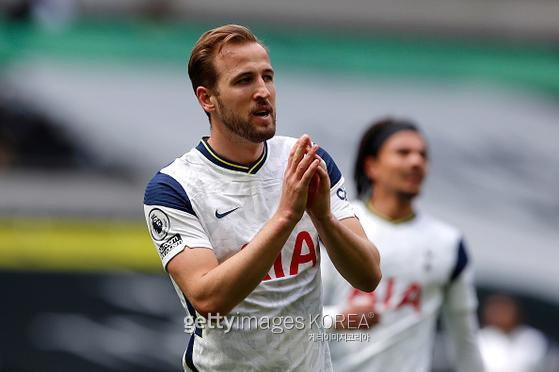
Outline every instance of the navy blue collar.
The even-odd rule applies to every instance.
[[[239,164],[232,161],[228,160],[221,156],[211,147],[207,141],[209,137],[203,137],[199,144],[197,145],[196,149],[202,153],[205,157],[213,163],[224,168],[241,172],[245,173],[254,174],[262,167],[266,160],[268,151],[267,146],[267,142],[264,142],[264,148],[262,153],[258,159],[254,162],[252,164],[246,165]]]

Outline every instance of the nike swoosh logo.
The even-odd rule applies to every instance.
[[[237,207],[233,209],[223,213],[219,213],[217,209],[215,212],[215,217],[219,219],[224,217],[240,208],[241,207]]]

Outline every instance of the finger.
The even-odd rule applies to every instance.
[[[321,157],[317,154],[318,158],[319,157],[321,161],[320,166],[326,170],[327,170],[327,165],[323,158]]]
[[[301,145],[305,142],[304,141],[303,136],[298,139],[292,147],[289,155],[287,168],[290,168],[294,162],[294,158],[298,157],[299,156],[298,151],[299,153]]]
[[[317,192],[319,190],[320,178],[316,172],[313,175],[311,180],[309,184],[309,191],[315,193],[313,192]]]
[[[317,170],[317,173],[320,178],[320,183],[323,188],[329,190],[331,186],[330,183],[330,179],[327,170],[324,166],[319,166]]]
[[[319,166],[319,161],[315,159],[306,170],[303,175],[301,179],[304,188],[305,187],[308,191],[308,187],[312,178]]]
[[[297,140],[291,149],[290,153],[289,151],[289,156],[287,159],[287,165],[286,170],[290,170],[293,165],[293,159],[295,156],[296,151],[297,153],[297,149],[299,146],[299,140]]]
[[[318,148],[317,146],[314,146],[308,151],[307,156],[303,156],[303,157],[297,166],[296,172],[295,174],[297,179],[300,179],[303,175],[305,171],[313,161],[317,160],[316,159],[315,155]]]
[[[298,146],[295,149],[295,153],[294,153],[292,166],[296,166],[301,160],[304,156],[311,148],[311,144],[310,137],[305,134],[299,138],[297,142]]]
[[[309,147],[311,147],[313,144],[309,135],[307,134],[303,134],[300,138],[303,142],[303,144]]]
[[[305,170],[316,157],[316,153],[319,147],[313,146],[304,151],[300,157],[299,163],[295,165],[297,165],[297,169],[300,169],[301,166]]]
[[[305,152],[302,144],[299,140],[294,146],[287,165],[286,172],[294,173],[296,170],[297,165],[298,165],[303,157]]]

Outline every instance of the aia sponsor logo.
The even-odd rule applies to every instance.
[[[302,231],[297,234],[291,259],[288,267],[284,267],[282,261],[282,256],[281,256],[283,249],[279,253],[274,262],[272,270],[274,275],[272,277],[269,272],[262,280],[265,281],[282,278],[288,276],[293,276],[298,274],[300,270],[300,266],[311,262],[313,268],[317,262],[316,248],[311,235],[308,231]],[[240,248],[243,249],[249,244],[247,243]]]
[[[412,282],[407,285],[404,291],[394,294],[395,278],[391,277],[386,280],[386,285],[380,286],[374,291],[369,293],[353,288],[350,293],[348,299],[348,303],[352,304],[357,302],[361,305],[370,305],[373,312],[387,310],[392,308],[399,309],[406,306],[411,306],[417,313],[421,312],[422,292],[422,288],[420,284],[416,282]]]

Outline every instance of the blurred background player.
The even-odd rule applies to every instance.
[[[501,294],[489,296],[484,303],[481,311],[483,328],[479,331],[479,342],[481,353],[487,372],[543,372],[559,370],[555,359],[556,355],[551,351],[549,343],[545,336],[538,330],[522,322],[522,312],[519,304],[510,296]]]
[[[476,296],[472,281],[472,270],[462,236],[456,229],[415,209],[412,203],[419,194],[428,169],[428,151],[426,141],[415,125],[410,122],[386,118],[374,124],[365,133],[361,139],[354,170],[357,192],[361,200],[354,202],[354,209],[371,240],[375,241],[381,254],[382,281],[373,293],[365,293],[353,288],[336,273],[331,263],[325,262],[323,266],[325,314],[337,317],[336,332],[369,332],[368,341],[331,341],[331,350],[334,369],[340,371],[380,371],[415,372],[430,371],[436,323],[441,308],[456,351],[455,365],[458,372],[481,372],[483,367],[477,343]]]

